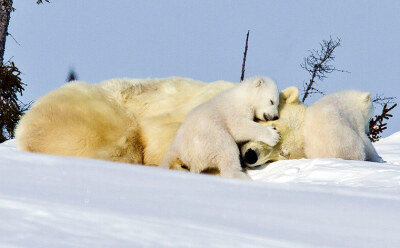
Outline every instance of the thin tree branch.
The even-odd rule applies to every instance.
[[[243,81],[244,79],[245,70],[245,66],[247,54],[248,46],[248,42],[249,34],[250,30],[249,29],[247,33],[246,40],[245,49],[243,58],[242,67],[241,76],[240,81]]]
[[[371,99],[371,102],[379,104],[382,106],[384,106],[386,104],[392,104],[396,102],[392,101],[397,98],[395,97],[385,97],[384,94],[376,94],[376,96],[375,97]]]
[[[21,46],[21,44],[16,40],[12,34],[7,32],[7,36],[9,36],[15,41],[17,45]]]
[[[317,90],[314,86],[316,83],[316,79],[321,81],[326,78],[326,74],[336,71],[341,72],[349,72],[344,70],[338,69],[328,63],[335,59],[334,52],[336,48],[340,46],[341,38],[336,38],[338,39],[333,41],[331,37],[329,41],[324,40],[320,45],[320,50],[316,50],[310,51],[310,55],[306,58],[304,60],[303,64],[300,66],[307,71],[311,76],[310,80],[306,83],[304,83],[304,94],[302,100],[303,104],[310,95],[314,93],[318,93],[323,94],[323,91]]]

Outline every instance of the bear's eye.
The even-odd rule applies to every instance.
[[[274,101],[270,100],[271,105],[274,105]]]

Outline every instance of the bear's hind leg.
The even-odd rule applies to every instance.
[[[365,158],[366,161],[377,162],[381,162],[379,163],[385,162],[378,154],[376,150],[373,145],[369,139],[365,134],[362,138],[364,144]]]
[[[217,166],[218,167],[220,171],[220,175],[223,177],[232,178],[237,178],[242,179],[251,180],[250,176],[242,170],[241,164],[240,163],[239,156],[232,157],[220,156],[216,158]]]
[[[159,167],[166,169],[182,170],[186,171],[190,171],[190,167],[184,163],[182,161],[178,156],[178,153],[171,150],[169,150],[160,164]]]

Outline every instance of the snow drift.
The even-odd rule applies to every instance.
[[[245,181],[166,170],[150,167],[92,160],[36,154],[17,151],[12,140],[0,145],[0,247],[7,247],[400,247],[400,131],[376,144],[377,152],[388,162],[383,164],[360,161],[348,161],[336,159],[292,160],[280,161],[249,172],[255,181]]]

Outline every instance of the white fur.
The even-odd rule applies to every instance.
[[[370,98],[370,93],[352,90],[348,90],[328,95],[323,97],[307,108],[305,115],[303,129],[305,145],[305,153],[308,158],[326,157],[327,158],[340,158],[350,160],[363,160],[379,162],[383,161],[374,148],[367,136],[369,128],[369,121],[373,113],[373,107]]]
[[[177,133],[163,161],[160,166],[166,168],[173,168],[177,164],[187,166],[190,171],[195,172],[200,172],[209,168],[217,168],[223,177],[250,178],[242,171],[239,157],[240,155],[237,143],[243,142],[251,140],[264,142],[271,146],[275,146],[279,139],[279,133],[272,127],[267,127],[253,121],[255,117],[262,120],[278,118],[279,92],[275,82],[267,78],[255,77],[249,79],[235,87],[220,94],[195,108],[187,115]]]

